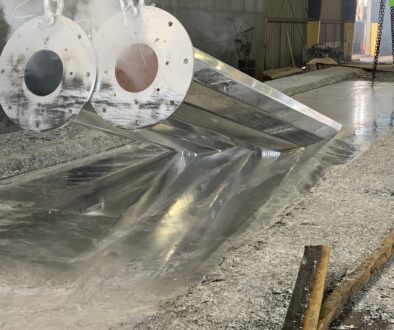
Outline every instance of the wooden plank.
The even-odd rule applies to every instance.
[[[301,329],[308,330],[316,330],[318,322],[328,266],[329,250],[329,246],[306,246],[303,258],[299,271],[293,294],[283,328],[283,330],[297,330]]]
[[[303,328],[305,330],[316,330],[318,325],[321,307],[322,305],[329,262],[330,249],[329,246],[322,246],[322,253],[317,267],[313,285],[308,304],[308,307],[305,313]]]
[[[303,73],[304,72],[302,69],[298,68],[286,67],[288,68],[283,68],[268,70],[263,72],[263,75],[264,79],[268,79],[272,80],[281,78],[294,75]]]
[[[324,302],[321,309],[320,318],[318,326],[318,330],[327,330],[331,324],[340,314],[351,299],[356,294],[367,284],[374,274],[382,268],[390,260],[393,255],[394,249],[394,230],[374,252],[370,254],[364,262],[354,271],[345,278],[342,282],[329,296]]]
[[[314,58],[306,64],[309,65],[329,65],[338,66],[338,62],[337,62],[333,59],[329,57],[324,57],[326,58]]]

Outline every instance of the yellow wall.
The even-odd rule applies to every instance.
[[[344,55],[346,60],[351,60],[352,56],[353,48],[353,44],[354,34],[355,24],[353,23],[344,23]]]
[[[375,50],[377,41],[378,25],[378,23],[371,23],[371,34],[369,54],[368,55],[372,56],[375,54]]]
[[[307,47],[308,49],[312,48],[312,46],[319,43],[320,39],[320,32],[321,22],[319,21],[309,21],[307,25]]]

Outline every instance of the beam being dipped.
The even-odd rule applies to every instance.
[[[261,82],[195,48],[194,57],[194,77],[191,86],[188,90],[183,103],[169,118],[143,130],[136,131],[136,136],[155,143],[165,140],[164,136],[190,143],[216,150],[222,150],[230,146],[239,145],[251,148],[260,147],[278,151],[294,149],[307,146],[329,138],[336,134],[341,128],[340,124]],[[128,131],[119,127],[115,130]]]
[[[165,11],[154,7],[140,6],[137,15],[119,14],[110,19],[100,31],[95,43],[98,53],[99,70],[97,87],[92,99],[92,103],[98,115],[111,124],[127,130],[136,131],[138,136],[165,136],[221,151],[225,146],[240,145],[252,148],[260,147],[278,151],[293,149],[310,145],[335,135],[340,130],[341,125],[287,96],[215,58],[193,47],[188,33],[177,19]],[[145,78],[146,69],[151,67],[151,62],[155,64],[156,78],[153,73],[146,84],[136,89],[134,85]],[[123,58],[125,44],[132,48],[138,42],[138,50]],[[120,82],[116,74],[119,70],[119,58],[122,63],[122,78]],[[108,53],[108,42],[114,43],[115,47]],[[130,69],[136,66],[141,67],[140,73]],[[125,81],[133,82],[133,86],[123,85]],[[117,36],[113,42],[113,31],[117,31]],[[151,52],[143,51],[148,45]],[[141,57],[139,66],[135,59]],[[153,55],[154,61],[149,60]]]
[[[117,134],[149,139],[157,143],[178,141],[211,150],[221,150],[236,145],[264,148],[279,151],[293,149],[310,145],[331,137],[340,129],[341,125],[257,80],[193,47],[190,37],[180,22],[170,14],[158,8],[140,5],[136,13],[130,12],[119,13],[108,20],[93,39],[98,61],[97,79],[90,67],[84,75],[91,82],[95,81],[91,104],[102,121],[95,120],[90,113],[79,120],[85,125]],[[72,106],[68,103],[55,104],[51,96],[55,93],[51,89],[39,92],[28,100],[15,96],[12,100],[20,108],[28,108],[32,111],[23,112],[27,122],[32,123],[37,116],[45,123],[52,117],[51,107],[60,105],[63,110]],[[45,130],[65,125],[73,116],[69,116],[56,125],[25,125],[21,127],[36,130]],[[75,76],[75,70],[59,70],[58,81],[67,76]],[[3,82],[12,92],[18,87],[12,79]],[[24,45],[15,40],[15,48],[10,46],[14,53],[19,54]],[[76,89],[70,89],[69,102],[75,102],[78,95]],[[18,69],[18,64],[12,58],[9,62],[9,72]],[[44,112],[37,111],[46,99]],[[56,30],[53,35],[58,38],[60,34]]]
[[[319,113],[290,97],[255,79],[197,49],[195,55],[194,82],[185,99],[185,103],[200,107],[219,116],[235,121],[247,127],[252,128],[264,134],[301,146],[307,146],[331,137],[341,129],[341,125],[333,120]],[[210,88],[205,90],[200,85]]]

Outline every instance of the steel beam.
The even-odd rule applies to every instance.
[[[165,145],[171,148],[196,152],[203,150],[222,150],[235,145],[241,145],[252,149],[257,147],[280,151],[307,146],[329,138],[336,134],[341,128],[340,124],[261,82],[218,60],[197,49],[194,55],[195,63],[194,78],[184,102],[170,118],[147,129],[134,132],[114,127],[97,118],[93,120],[95,115],[91,113],[82,115],[83,120],[78,121],[97,129],[103,128],[107,131],[133,138],[146,140],[155,143]]]

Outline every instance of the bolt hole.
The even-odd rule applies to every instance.
[[[138,100],[134,100],[135,105],[138,105],[139,104]]]
[[[169,27],[172,27],[173,26],[173,22],[171,20],[168,24]]]
[[[168,60],[166,63],[166,66],[169,66],[170,62]]]
[[[107,110],[105,109],[107,108],[103,108],[102,111],[104,113],[106,113]]]
[[[156,91],[159,92],[160,92],[160,88],[157,88]]]
[[[73,74],[73,72],[70,72],[71,77]]]
[[[87,72],[86,75],[88,77],[90,77],[91,74],[89,73],[91,72]]]
[[[171,105],[175,105],[175,101],[171,100],[170,103]]]
[[[81,39],[83,37],[79,34],[77,35],[78,39]]]
[[[184,64],[188,64],[189,62],[189,61],[186,57],[184,60]]]

